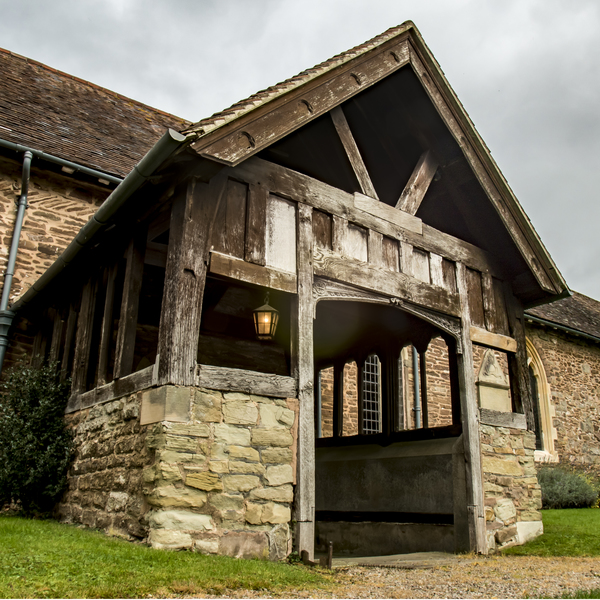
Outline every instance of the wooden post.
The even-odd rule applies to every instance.
[[[332,417],[333,427],[333,437],[340,437],[343,432],[343,411],[344,389],[344,362],[339,362],[339,361],[334,364],[333,399],[333,413]]]
[[[85,391],[87,383],[91,339],[97,287],[97,281],[93,276],[86,284],[83,290],[79,315],[77,322],[77,328],[72,376],[72,392],[75,393]]]
[[[143,273],[145,251],[147,239],[147,227],[142,227],[135,232],[126,252],[126,265],[116,347],[116,352],[114,372],[114,380],[131,374],[133,367],[133,363],[139,304],[139,295],[141,290]]]
[[[193,385],[196,368],[203,296],[215,217],[226,188],[227,176],[219,173],[207,185],[196,179],[191,179],[184,190],[175,199],[172,210],[164,290],[159,330],[158,359],[158,381],[162,384]]]
[[[297,481],[295,502],[296,522],[297,520],[296,539],[298,552],[307,551],[310,560],[314,558],[315,466],[314,397],[313,317],[314,313],[313,300],[313,248],[312,225],[312,208],[304,204],[298,203],[297,246],[298,291],[297,350],[295,354],[297,360],[299,416],[297,467]]]
[[[113,308],[114,302],[115,282],[118,270],[118,261],[108,270],[105,302],[101,332],[101,337],[99,351],[98,378],[97,386],[104,385],[107,381],[107,375],[110,350],[110,343],[112,338],[113,328]]]
[[[467,506],[470,550],[478,553],[487,554],[486,525],[485,521],[479,425],[479,415],[473,364],[473,351],[470,336],[470,313],[469,309],[466,267],[461,263],[457,263],[457,286],[461,301],[461,315],[462,327],[461,334],[462,354],[457,354],[458,379],[460,393],[462,424],[462,433],[464,445]]]
[[[419,352],[420,376],[421,406],[422,426],[424,429],[429,427],[428,420],[428,410],[427,387],[427,374],[426,351]]]
[[[49,312],[53,317],[53,325],[51,343],[49,357],[49,363],[56,363],[59,359],[60,349],[62,346],[63,340],[62,338],[64,322],[60,313],[60,311],[53,309]]]
[[[61,373],[60,378],[63,382],[68,376],[72,365],[70,364],[71,352],[73,345],[74,336],[76,328],[78,315],[75,307],[71,304],[69,307],[69,313],[66,326],[65,339],[61,362]]]

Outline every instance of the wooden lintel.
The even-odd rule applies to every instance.
[[[431,151],[426,151],[420,157],[396,205],[396,209],[415,215],[428,189],[437,169],[438,165]]]
[[[440,231],[421,222],[418,218],[360,194],[350,194],[305,175],[273,163],[254,157],[236,167],[236,176],[249,183],[268,182],[269,192],[288,198],[302,198],[302,201],[320,211],[333,215],[333,248],[336,249],[336,218],[343,218],[363,227],[374,230],[388,237],[407,242],[425,251],[434,252],[447,259],[462,262],[469,267],[502,278],[491,255],[478,247]]]
[[[379,268],[348,257],[344,257],[323,249],[314,248],[314,274],[320,276],[352,285],[365,290],[377,292],[388,297],[397,297],[451,316],[460,316],[461,312],[458,295],[451,293],[444,289],[420,281],[404,273],[396,273],[383,268]]]
[[[204,388],[224,391],[237,392],[281,398],[296,398],[297,394],[296,380],[292,377],[231,368],[206,365],[198,365],[198,372],[197,385]]]
[[[359,183],[362,193],[377,200],[378,196],[355,140],[341,106],[337,106],[330,111],[331,118],[350,163]]]
[[[470,340],[474,343],[507,352],[515,353],[517,350],[517,341],[509,336],[493,333],[479,327],[471,326],[470,329]]]
[[[376,217],[383,219],[405,230],[421,235],[423,231],[423,225],[421,219],[401,210],[396,209],[382,202],[377,201],[358,193],[354,193],[354,206],[358,209]]]
[[[235,279],[260,286],[279,290],[290,293],[296,293],[297,288],[296,279],[296,274],[280,271],[271,267],[256,265],[237,258],[212,251],[210,255],[210,273],[219,275]]]

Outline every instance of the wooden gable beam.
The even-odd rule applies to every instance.
[[[428,150],[421,155],[397,203],[395,208],[413,215],[415,215],[421,204],[438,168],[438,164],[433,156],[432,152]]]
[[[370,177],[348,123],[341,106],[337,106],[329,112],[332,120],[360,186],[361,192],[365,195],[378,200],[378,196]]]

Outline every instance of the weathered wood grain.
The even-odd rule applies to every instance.
[[[332,217],[332,250],[339,254],[343,254],[346,242],[348,225],[348,221],[344,218],[334,214]]]
[[[174,200],[171,217],[170,236],[159,330],[158,353],[160,357],[157,373],[160,384],[194,385],[194,380],[203,295],[215,216],[226,189],[226,175],[218,174],[207,185],[193,178]]]
[[[472,269],[467,268],[466,272],[468,295],[469,309],[470,319],[472,324],[478,327],[485,328],[485,323],[482,288],[481,275],[482,274]]]
[[[123,291],[116,346],[114,373],[115,379],[128,375],[132,372],[139,304],[139,296],[141,289],[143,275],[144,257],[146,245],[147,231],[144,227],[135,232],[126,252],[126,267],[123,286]]]
[[[472,342],[506,352],[511,352],[513,353],[517,351],[517,343],[515,339],[504,335],[493,333],[479,327],[471,326],[470,331],[470,337]]]
[[[436,253],[455,262],[462,262],[471,268],[484,272],[495,274],[499,272],[491,255],[477,247],[433,228],[425,224],[421,224],[422,233],[413,231],[421,220],[364,196],[350,194],[300,173],[255,157],[236,167],[236,175],[251,183],[262,182],[273,193],[292,198],[302,198],[302,201],[317,209],[333,216],[333,250],[337,252],[335,244],[335,218],[342,218],[395,239],[408,242],[424,250]],[[385,218],[379,214],[371,214],[370,210],[380,210],[385,211]],[[369,210],[355,206],[356,198],[360,206],[369,202]],[[399,217],[403,220],[404,225],[397,222]],[[406,217],[412,221],[406,221]]]
[[[250,184],[249,189],[247,208],[245,254],[245,261],[263,266],[266,264],[266,220],[268,191],[264,185],[254,184]]]
[[[358,193],[354,193],[354,206],[360,210],[377,217],[408,231],[421,235],[423,228],[422,220],[408,213],[392,207],[382,202],[374,201],[373,199]]]
[[[284,271],[295,273],[297,260],[296,255],[296,203],[270,193],[267,202],[266,245],[266,265]]]
[[[460,316],[460,303],[457,295],[449,293],[445,290],[417,280],[403,273],[393,273],[386,269],[372,266],[353,259],[320,249],[314,249],[314,271],[315,275],[349,284],[365,290],[372,290],[390,297],[398,297],[413,303],[454,316]]]
[[[234,180],[230,179],[227,182],[225,195],[220,205],[216,216],[212,244],[216,251],[243,259],[245,248],[246,209],[248,190],[248,185]]]
[[[480,419],[481,423],[500,427],[505,427],[517,429],[527,429],[527,425],[525,415],[517,413],[496,411],[488,409],[482,408],[480,410]]]
[[[199,371],[197,384],[201,387],[223,391],[227,391],[281,398],[295,398],[297,394],[297,384],[295,379],[291,377],[232,368],[220,367],[202,364],[197,366]]]
[[[437,162],[430,151],[426,151],[420,157],[396,205],[396,209],[415,215],[423,200],[438,167]]]
[[[413,277],[413,269],[412,258],[413,248],[412,244],[402,241],[400,241],[400,271],[408,276]]]
[[[429,262],[431,282],[434,285],[445,288],[445,284],[443,268],[443,258],[439,255],[432,252],[429,256]],[[453,289],[448,291],[454,291]]]
[[[383,266],[391,271],[398,272],[400,271],[399,242],[396,240],[387,236],[383,236],[382,244],[383,262]]]
[[[253,264],[234,257],[223,255],[213,251],[210,255],[210,273],[220,275],[261,286],[284,291],[290,293],[295,293],[297,289],[296,278],[296,274],[277,270],[270,267]]]
[[[199,154],[231,166],[235,165],[303,125],[322,115],[363,89],[368,87],[399,68],[408,62],[408,48],[406,40],[395,40],[388,45],[384,45],[376,54],[370,53],[348,65],[339,67],[333,77],[329,74],[317,78],[241,118],[211,135],[202,138],[192,146]]]
[[[362,227],[349,223],[346,232],[343,248],[343,255],[353,258],[362,262],[368,262],[368,230]]]
[[[425,283],[430,283],[430,275],[429,254],[419,249],[413,247],[412,256],[412,271],[415,278]]]
[[[358,182],[362,193],[377,200],[378,196],[367,169],[359,150],[341,106],[337,106],[330,111],[331,118]]]
[[[115,289],[115,283],[118,271],[118,262],[108,269],[105,300],[98,357],[98,369],[97,386],[103,386],[107,381],[107,376],[110,351],[110,344],[112,339],[113,329],[113,313]]]
[[[470,336],[471,321],[469,311],[467,270],[464,265],[459,263],[457,267],[457,286],[459,295],[461,299],[461,336],[462,354],[455,354],[458,365],[458,381],[460,396],[462,428],[462,433],[464,442],[465,472],[470,547],[471,551],[487,554],[486,525],[484,507],[483,478],[482,474],[477,395],[473,367],[473,351]]]
[[[313,266],[312,207],[302,203],[298,206],[298,235],[297,252],[298,274],[298,295],[297,348],[295,355],[297,360],[299,415],[297,467],[297,484],[295,498],[296,503],[297,541],[299,551],[306,550],[312,560],[314,553],[315,463],[314,368],[313,345]]]
[[[90,348],[94,315],[97,286],[97,280],[93,276],[84,286],[81,299],[81,304],[77,322],[77,327],[72,375],[72,392],[77,393],[85,390],[87,382]]]
[[[332,250],[332,216],[318,210],[313,210],[313,237],[315,245],[327,249]]]
[[[368,238],[368,262],[378,267],[382,267],[386,266],[383,253],[383,235],[370,229],[367,230]]]
[[[48,360],[50,363],[54,363],[58,361],[61,348],[63,344],[63,337],[64,321],[59,310],[53,310],[52,319],[52,333],[49,356]]]

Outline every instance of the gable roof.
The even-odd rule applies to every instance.
[[[168,128],[180,130],[189,126],[189,122],[43,64],[0,48],[0,138],[74,162],[122,177],[128,173]]]
[[[554,324],[561,328],[575,332],[579,332],[600,341],[600,302],[574,291],[572,296],[544,305],[526,310],[526,317],[533,317],[541,320],[543,324],[550,326]]]

